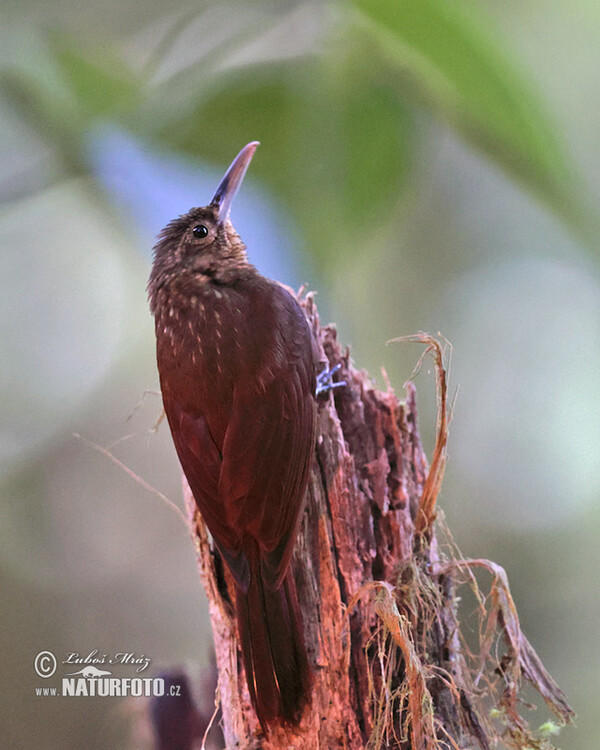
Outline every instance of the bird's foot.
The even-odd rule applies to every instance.
[[[339,363],[330,369],[324,369],[317,377],[317,384],[315,393],[316,397],[319,397],[333,389],[347,385],[348,384],[344,381],[333,382],[332,378],[335,373],[339,371],[343,364]]]

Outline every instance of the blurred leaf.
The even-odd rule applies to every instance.
[[[223,71],[264,64],[278,66],[281,62],[302,58],[319,48],[330,27],[331,9],[328,3],[298,2],[282,3],[277,0],[225,0],[218,3],[206,3],[191,7],[191,12],[175,21],[155,47],[145,68],[145,75],[153,91],[147,105],[140,108],[138,128],[143,129],[145,125],[161,128],[165,123],[191,116],[204,87],[213,85],[212,79],[221,76]]]
[[[138,266],[127,262],[132,254],[129,244],[120,231],[116,231],[110,217],[97,202],[93,182],[86,180],[70,180],[4,207],[0,212],[0,241],[4,250],[0,258],[0,358],[3,364],[0,380],[0,401],[3,405],[3,423],[0,432],[0,464],[33,449],[66,424],[76,409],[106,375],[126,343],[129,351],[146,313],[145,302],[139,292]],[[39,226],[45,228],[42,242]]]
[[[319,265],[324,266],[336,255],[350,255],[361,250],[362,243],[356,243],[356,232],[372,226],[379,216],[388,216],[399,194],[408,168],[407,135],[410,125],[407,109],[394,91],[373,77],[374,66],[363,65],[361,56],[324,60],[306,59],[284,64],[246,68],[212,79],[213,87],[204,93],[194,113],[179,122],[172,122],[155,135],[188,152],[216,159],[226,166],[238,149],[252,139],[260,140],[264,147],[253,163],[252,174],[260,176],[282,201],[295,219]]]
[[[51,48],[65,84],[78,104],[80,117],[84,120],[102,116],[110,116],[113,120],[124,110],[133,109],[138,101],[138,84],[131,72],[104,50],[84,53],[69,37],[56,35],[52,40]]]
[[[80,127],[77,101],[67,87],[44,38],[37,34],[29,36],[18,34],[16,42],[16,48],[10,65],[4,65],[0,73],[0,86],[3,94],[11,105],[28,123],[47,145],[59,152],[67,169],[74,172],[81,171],[78,134]]]
[[[86,171],[84,150],[85,138],[94,122],[103,119],[119,120],[135,108],[139,100],[139,85],[132,74],[104,50],[82,52],[69,36],[55,34],[48,38],[34,37],[37,44],[34,51],[27,49],[21,59],[1,72],[0,82],[3,92],[46,142],[57,150],[68,172],[81,173]],[[29,39],[29,48],[34,46]]]
[[[502,166],[534,190],[556,210],[571,218],[574,207],[570,193],[570,166],[554,133],[552,125],[536,98],[490,34],[470,4],[442,0],[351,0],[358,10],[357,25],[370,29],[396,72],[396,84],[403,90],[412,87],[451,122],[470,142],[482,149]]]

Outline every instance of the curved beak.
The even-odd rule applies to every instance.
[[[219,224],[223,224],[228,218],[233,200],[242,182],[259,142],[254,140],[248,144],[241,150],[232,163],[221,181],[215,193],[210,205],[216,209]]]

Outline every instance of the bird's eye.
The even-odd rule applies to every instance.
[[[206,237],[208,234],[208,229],[204,224],[200,224],[193,227],[192,232],[195,238],[201,239]]]

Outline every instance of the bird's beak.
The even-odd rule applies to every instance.
[[[245,146],[239,153],[231,164],[219,185],[210,204],[216,211],[219,224],[225,223],[228,218],[233,200],[242,182],[259,142],[253,141]]]

